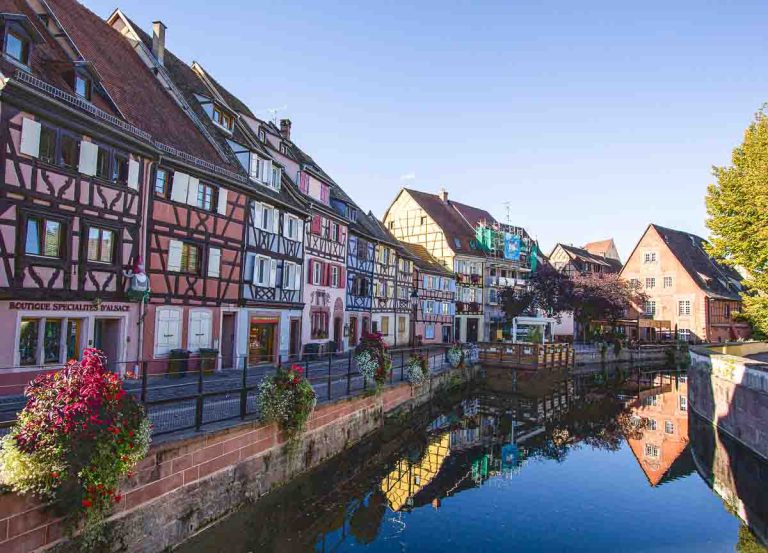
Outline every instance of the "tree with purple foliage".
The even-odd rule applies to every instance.
[[[585,338],[587,328],[592,321],[607,321],[611,327],[615,327],[618,320],[627,316],[629,310],[634,306],[643,305],[646,298],[645,294],[640,291],[639,287],[620,278],[617,274],[588,273],[572,276],[570,280],[573,284],[570,300],[571,308],[574,314],[574,319],[580,324],[582,331],[582,337]]]

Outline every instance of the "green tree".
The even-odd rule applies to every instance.
[[[722,262],[744,270],[747,274],[744,284],[744,315],[761,333],[768,333],[768,119],[765,106],[744,133],[744,142],[733,150],[731,166],[712,168],[717,182],[709,186],[706,201],[708,216],[707,225],[712,234],[709,253]]]

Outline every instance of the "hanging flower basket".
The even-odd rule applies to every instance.
[[[305,430],[307,422],[316,405],[317,400],[315,391],[303,373],[303,367],[294,364],[290,369],[278,368],[276,375],[266,378],[259,386],[259,403],[261,411],[261,419],[266,422],[274,422],[288,436],[289,440],[293,440]]]
[[[63,370],[39,376],[26,387],[27,403],[15,424],[0,443],[0,481],[16,493],[35,495],[43,501],[50,501],[55,514],[63,516],[66,528],[70,535],[83,524],[83,545],[94,549],[102,538],[99,523],[110,514],[113,505],[121,500],[119,483],[147,453],[151,437],[151,425],[141,405],[124,390],[119,376],[106,370],[104,365],[105,357],[101,351],[89,348],[85,350],[81,361],[72,360]]]
[[[461,346],[457,344],[453,346],[448,350],[447,354],[447,358],[450,365],[454,368],[458,368],[462,363],[464,358],[464,354]]]
[[[415,386],[425,383],[429,377],[429,370],[427,360],[425,356],[417,354],[410,357],[405,366],[405,373],[406,377],[411,384]]]
[[[374,381],[376,385],[376,390],[378,393],[389,377],[391,370],[391,358],[387,350],[387,346],[384,342],[381,334],[377,333],[369,333],[365,332],[359,344],[355,349],[355,359],[360,373],[368,380]]]

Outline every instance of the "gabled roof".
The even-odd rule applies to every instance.
[[[616,249],[616,247],[613,239],[609,238],[604,240],[591,242],[588,243],[582,248],[595,255],[605,256],[606,253]]]
[[[154,76],[138,56],[129,42],[98,16],[74,0],[48,0],[48,4],[85,60],[93,64],[102,79],[101,84],[109,94],[129,123],[151,134],[154,139],[203,160],[229,169],[215,150],[201,135],[194,125],[162,88]]]
[[[427,249],[422,245],[403,242],[400,242],[401,246],[409,252],[413,258],[416,267],[422,271],[449,277],[453,277],[454,273],[446,268],[438,259],[431,255]]]
[[[603,267],[605,272],[617,273],[622,269],[622,265],[620,261],[610,258],[603,257],[602,255],[596,255],[591,253],[585,249],[558,243],[553,250],[559,247],[565,251],[571,259],[584,263],[591,263]]]
[[[454,201],[449,200],[449,204],[462,216],[473,229],[480,225],[484,225],[491,226],[498,223],[497,222],[490,213],[485,210]]]
[[[733,300],[740,300],[739,287],[742,277],[735,269],[719,263],[706,253],[705,248],[708,243],[705,239],[693,234],[660,226],[655,224],[650,224],[643,236],[652,228],[657,232],[669,249],[700,289],[709,296],[715,298]],[[642,237],[634,249],[642,242]]]
[[[453,206],[454,202],[450,200],[444,201],[437,195],[427,193],[412,189],[403,188],[435,222],[442,230],[445,235],[449,247],[457,254],[484,256],[483,252],[474,246],[475,232],[465,217]],[[467,215],[478,215],[475,211],[471,211],[463,204],[459,204]],[[476,210],[480,213],[484,210]]]

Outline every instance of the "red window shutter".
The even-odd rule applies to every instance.
[[[327,286],[328,282],[327,271],[328,273],[328,264],[323,262],[318,262],[320,265],[321,285],[326,286]]]
[[[321,199],[320,197],[321,202],[325,203],[329,203],[329,188],[327,185],[323,184],[321,186]]]
[[[312,284],[314,264],[317,263],[313,260],[310,260],[309,262],[307,274],[307,282],[308,284]]]
[[[321,232],[321,228],[322,224],[320,215],[314,215],[312,219],[311,228],[311,232],[314,234],[319,235]]]
[[[340,273],[339,282],[339,288],[343,288],[342,289],[346,287],[345,274],[345,269],[343,266],[339,266],[339,275]]]

